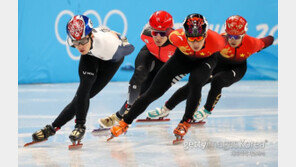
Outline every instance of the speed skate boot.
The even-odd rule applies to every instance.
[[[38,143],[45,141],[51,136],[54,135],[59,128],[54,128],[50,125],[46,125],[43,129],[39,130],[32,134],[32,141],[25,144],[24,147],[25,147]]]
[[[85,133],[85,129],[86,129],[85,125],[80,124],[76,124],[75,127],[75,128],[71,133],[69,136],[70,139],[72,143],[72,145],[69,145],[69,149],[74,149],[83,147],[82,146],[81,139],[82,139]]]
[[[56,132],[56,130],[50,125],[46,125],[44,128],[39,130],[32,134],[32,138],[34,142],[39,142],[47,140],[48,138],[49,137],[55,134]]]
[[[102,118],[98,120],[98,124],[99,123],[101,127],[106,128],[110,127],[114,125],[116,125],[114,124],[120,121],[120,119],[115,115],[117,114],[112,114],[112,115],[105,118]]]
[[[155,110],[148,111],[147,116],[148,118],[153,119],[158,119],[163,118],[168,116],[170,111],[167,107],[164,106],[160,108],[156,108]]]
[[[184,140],[183,138],[187,132],[190,127],[191,126],[189,122],[190,122],[190,120],[188,121],[184,121],[183,123],[179,123],[177,127],[175,129],[173,133],[175,134],[176,138],[177,139],[173,141],[173,144],[177,144],[183,141]]]
[[[193,121],[196,122],[200,122],[204,120],[210,115],[211,115],[211,112],[207,110],[203,107],[203,108],[195,112],[193,116]]]
[[[111,135],[111,137],[106,140],[108,141],[112,139],[112,138],[117,137],[123,133],[127,133],[126,132],[128,128],[129,127],[127,123],[126,123],[122,120],[118,122],[120,123],[119,124],[114,126],[110,129]]]

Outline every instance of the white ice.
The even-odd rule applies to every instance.
[[[174,138],[173,131],[184,114],[185,101],[178,105],[169,115],[171,122],[151,123],[138,123],[134,122],[128,130],[127,134],[106,142],[110,134],[109,132],[102,133],[98,136],[91,135],[91,131],[98,126],[97,119],[107,116],[117,111],[126,99],[128,82],[110,82],[101,93],[91,100],[87,121],[87,132],[83,140],[83,146],[81,150],[68,151],[69,142],[68,136],[73,129],[74,120],[68,123],[46,142],[24,148],[23,145],[31,140],[31,134],[37,130],[52,122],[61,111],[72,99],[78,87],[78,83],[67,84],[19,85],[18,91],[18,165],[25,167],[45,166],[50,167],[81,167],[104,166],[195,166],[224,167],[233,166],[237,167],[244,166],[272,167],[278,164],[278,85],[276,81],[241,81],[228,88],[224,88],[222,97],[206,124],[202,126],[198,125],[192,126],[186,136],[183,144],[177,145],[171,145]],[[147,111],[161,106],[185,82],[180,82],[175,85],[159,99],[149,105]],[[205,102],[206,96],[209,89],[209,84],[203,88],[201,107]],[[146,118],[146,111],[138,118]]]

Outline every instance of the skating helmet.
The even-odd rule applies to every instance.
[[[72,17],[70,21],[67,23],[66,30],[69,37],[73,40],[79,40],[85,37],[90,33],[91,33],[92,29],[93,29],[93,25],[91,21],[87,16],[81,15],[77,15],[73,17]]]
[[[248,29],[248,25],[246,19],[238,15],[232,15],[234,16],[230,16],[226,21],[225,26],[226,27],[225,32],[230,35],[241,35],[245,34]]]
[[[206,32],[207,34],[208,27],[208,23],[205,17],[199,14],[194,13],[189,15],[184,19],[183,26],[185,31],[185,35],[188,37],[192,37],[205,36]]]
[[[173,19],[172,17],[168,12],[164,11],[157,11],[155,12],[154,12],[151,16],[149,20],[149,25],[154,29],[160,31],[167,31],[165,30],[169,29],[173,27]]]

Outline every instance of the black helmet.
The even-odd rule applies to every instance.
[[[185,18],[185,19],[183,23],[184,31],[185,29],[185,34],[187,37],[191,37],[204,36],[206,33],[208,29],[208,25],[207,21],[205,17],[199,14],[194,13],[189,15]]]

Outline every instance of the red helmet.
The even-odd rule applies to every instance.
[[[238,15],[232,15],[234,16],[230,16],[226,21],[225,25],[226,29],[225,30],[227,34],[234,35],[241,35],[245,34],[248,28],[247,23],[247,21],[242,17]]]
[[[165,11],[158,11],[154,12],[151,16],[149,20],[149,24],[153,29],[161,31],[166,31],[168,29],[173,27],[173,19],[171,15],[169,13]]]

